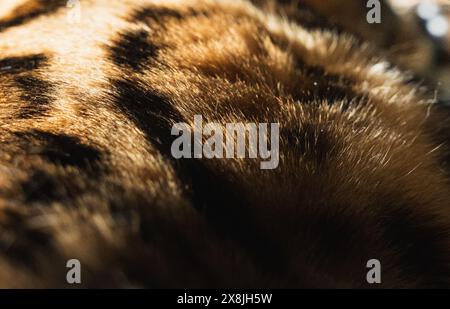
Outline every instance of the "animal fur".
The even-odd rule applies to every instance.
[[[164,1],[150,0],[81,0],[81,21],[69,21],[66,1],[54,0],[3,1],[0,21],[0,287],[66,287],[66,261],[77,258],[82,264],[82,287],[357,287],[368,287],[366,262],[373,258],[382,262],[382,284],[375,287],[450,287],[450,191],[448,163],[448,117],[433,105],[433,97],[410,81],[410,77],[384,59],[377,47],[364,42],[365,32],[356,37],[327,22],[331,19],[308,12],[303,4],[281,13],[282,4],[270,5],[263,1],[195,0]],[[202,115],[205,122],[228,123],[237,122],[280,123],[280,163],[277,170],[260,170],[256,159],[174,160],[170,153],[172,125],[178,122],[192,123],[195,115]],[[320,1],[307,1],[312,11],[321,11]]]

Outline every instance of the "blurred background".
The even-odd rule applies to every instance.
[[[418,28],[417,36],[424,36],[430,43],[432,49],[432,58],[428,63],[430,66],[423,68],[423,75],[439,89],[438,96],[440,103],[450,106],[450,0],[388,0],[393,10],[404,22],[406,26],[411,25],[413,29]]]

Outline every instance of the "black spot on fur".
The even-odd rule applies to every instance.
[[[5,21],[0,21],[0,32],[1,32],[9,28],[18,26],[26,23],[41,16],[53,14],[65,6],[66,8],[67,0],[33,0],[32,2],[37,4],[35,8],[31,10],[27,10],[27,6],[30,5],[26,3],[23,5],[18,7],[13,13],[16,17],[12,19]]]
[[[102,157],[100,151],[90,146],[83,144],[77,137],[40,131],[34,131],[26,133],[16,133],[16,136],[20,137],[22,141],[25,141],[28,146],[28,154],[38,155],[50,163],[65,167],[72,166],[91,172],[95,170],[87,168],[92,167],[96,167]]]
[[[22,107],[18,113],[17,118],[32,118],[42,116],[48,110],[51,99],[50,94],[53,88],[51,84],[35,76],[31,75],[24,76],[20,76],[14,79],[15,83],[19,87],[21,91],[20,98],[28,104]]]
[[[44,55],[40,54],[35,55],[31,55],[20,57],[13,57],[5,58],[0,60],[0,74],[16,74],[31,71],[36,69],[40,67],[46,63],[47,59]]]
[[[130,68],[136,71],[140,71],[148,61],[157,56],[158,52],[158,47],[151,42],[147,31],[142,30],[135,32],[128,32],[122,35],[119,40],[111,49],[111,56],[115,64],[129,68]]]

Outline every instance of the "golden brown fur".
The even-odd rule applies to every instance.
[[[0,12],[0,287],[65,287],[66,261],[75,258],[81,260],[84,287],[366,287],[366,262],[374,258],[382,261],[383,287],[450,287],[450,190],[446,160],[448,154],[446,116],[432,106],[432,98],[408,80],[408,76],[378,56],[376,49],[349,34],[328,29],[308,29],[292,16],[287,20],[244,1],[209,0],[169,1],[133,0],[82,0],[81,22],[68,22],[65,1],[27,1]],[[280,122],[280,168],[263,172],[256,160],[174,160],[170,155],[170,129],[175,122],[192,122],[194,115],[202,115],[206,122]]]

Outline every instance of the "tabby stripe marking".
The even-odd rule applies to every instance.
[[[57,11],[66,6],[67,2],[66,0],[32,0],[16,8],[11,14],[16,17],[4,21],[0,21],[0,32],[5,31],[6,29],[22,25],[27,23],[39,17],[56,13]]]
[[[30,155],[38,155],[49,163],[65,167],[75,167],[87,171],[87,169],[98,164],[101,158],[101,152],[94,148],[81,142],[81,141],[78,137],[62,134],[58,134],[36,130],[28,132],[18,132],[14,134],[22,141],[26,141],[26,153]],[[97,167],[94,171],[98,171]]]
[[[48,58],[42,54],[36,54],[18,57],[11,57],[0,59],[0,72],[8,76],[12,76],[15,85],[21,90],[19,95],[22,100],[30,105],[21,107],[17,112],[16,117],[26,119],[37,117],[43,115],[48,110],[48,106],[51,100],[49,93],[52,91],[53,87],[50,83],[40,78],[34,71],[43,67],[48,63]]]
[[[161,27],[164,20],[170,18],[178,20],[189,17],[195,17],[201,15],[207,15],[211,12],[203,10],[197,10],[193,8],[189,8],[186,12],[182,12],[174,9],[163,7],[152,6],[148,6],[137,10],[131,16],[130,21],[135,22],[144,22],[153,23],[155,22],[161,24]]]
[[[149,35],[148,31],[142,30],[134,32],[129,32],[122,34],[120,39],[111,48],[111,57],[114,63],[119,66],[129,68],[137,72],[142,71],[148,61],[156,57],[158,53],[158,47],[153,44],[149,39]]]
[[[20,98],[29,104],[28,106],[23,106],[18,112],[17,117],[24,119],[37,118],[35,117],[43,116],[49,109],[49,105],[51,101],[51,98],[49,94],[52,91],[53,87],[49,82],[43,80],[36,76],[32,75],[27,75],[23,76],[19,76],[14,79],[15,83],[21,90]]]
[[[21,73],[35,70],[44,65],[48,61],[47,57],[42,54],[38,54],[34,55],[30,55],[19,57],[11,57],[0,59],[0,74],[17,74]]]

